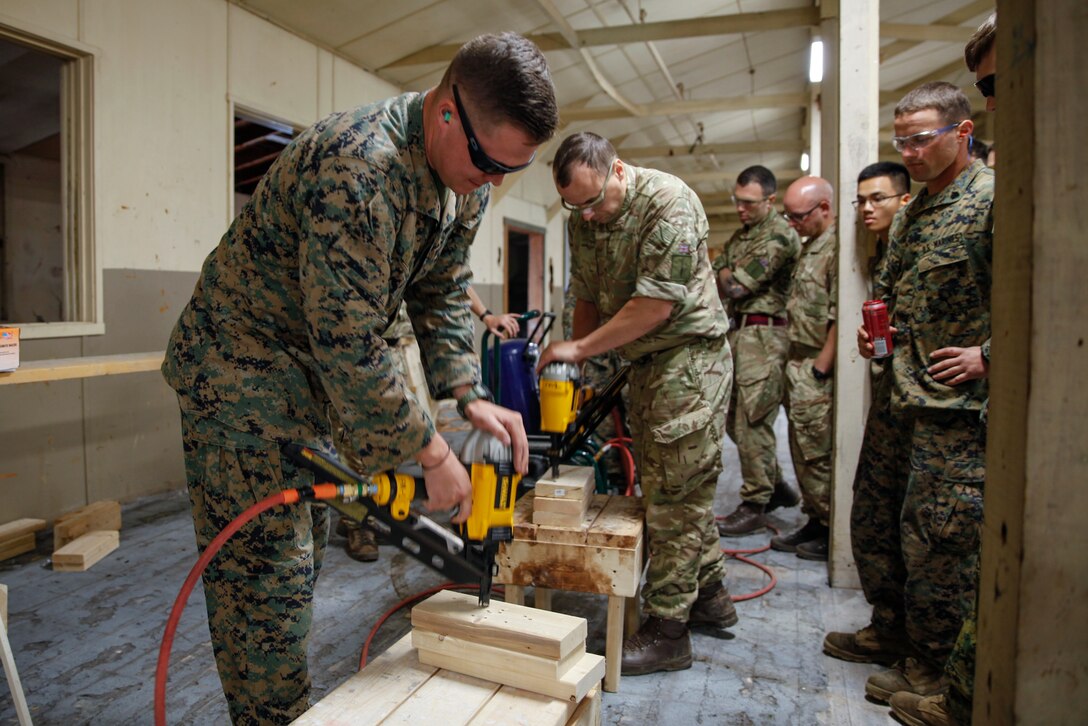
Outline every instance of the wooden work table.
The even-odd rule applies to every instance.
[[[643,512],[640,498],[619,496],[595,495],[581,527],[573,528],[532,524],[533,493],[529,492],[516,503],[514,515],[513,540],[500,546],[496,582],[505,584],[506,602],[524,604],[524,586],[536,587],[535,606],[550,608],[550,589],[602,594],[609,597],[606,631],[606,671],[603,690],[610,692],[618,691],[626,608],[629,633],[637,628],[639,587],[643,565]]]

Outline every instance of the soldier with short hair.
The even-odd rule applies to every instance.
[[[553,342],[541,354],[540,367],[552,361],[578,362],[613,349],[630,364],[628,417],[643,494],[649,558],[643,600],[648,619],[623,645],[621,673],[631,675],[687,668],[693,663],[689,626],[732,627],[738,618],[723,580],[725,570],[713,513],[714,494],[721,465],[722,416],[732,383],[732,368],[723,310],[715,288],[707,250],[708,225],[699,197],[678,178],[659,171],[637,167],[620,160],[608,140],[586,131],[566,138],[555,153],[553,176],[564,206],[570,213],[568,227],[572,256],[572,291],[577,299],[573,319],[573,340]]]
[[[985,474],[985,429],[980,418],[987,396],[986,369],[989,354],[994,175],[981,161],[969,159],[968,146],[973,127],[969,102],[957,86],[943,82],[923,84],[906,95],[895,108],[893,141],[913,179],[926,186],[893,220],[887,261],[880,270],[875,289],[888,306],[895,346],[881,383],[889,387],[889,411],[893,437],[881,444],[896,450],[897,471],[908,473],[899,516],[883,514],[886,524],[899,527],[902,564],[893,574],[871,567],[877,581],[861,580],[868,598],[883,585],[887,593],[901,592],[902,627],[913,656],[867,680],[866,694],[885,702],[900,690],[930,696],[947,686],[942,670],[974,598],[982,513],[982,492]],[[891,655],[888,647],[867,628],[857,633],[830,633],[825,640],[825,652],[851,660]],[[863,326],[857,330],[859,351],[868,359],[874,348]],[[860,457],[864,462],[872,431],[867,430]],[[856,495],[852,523],[858,521],[857,502],[875,499]],[[892,443],[909,431],[908,447]],[[891,493],[899,486],[891,479],[882,485]],[[888,506],[868,508],[877,517]],[[899,583],[888,578],[901,574]]]
[[[179,396],[188,486],[198,545],[201,550],[245,508],[283,489],[313,485],[313,476],[280,457],[280,446],[288,441],[349,454],[366,476],[414,459],[423,466],[431,509],[461,508],[456,522],[471,514],[471,485],[467,473],[401,375],[383,336],[404,299],[425,361],[432,393],[455,398],[470,423],[512,446],[517,471],[527,470],[527,442],[520,415],[485,401],[466,288],[470,279],[469,250],[489,199],[489,185],[530,164],[538,147],[553,135],[559,120],[550,73],[541,50],[520,35],[483,35],[462,46],[437,87],[331,115],[297,136],[278,158],[203,267],[196,289],[173,331],[162,371]],[[203,576],[213,649],[233,722],[246,724],[287,723],[307,710],[310,685],[306,656],[314,589],[328,535],[327,509],[304,503],[267,512],[230,538]]]
[[[786,307],[791,277],[801,248],[797,234],[775,209],[777,182],[771,170],[754,165],[740,172],[732,196],[743,226],[735,232],[713,263],[719,291],[731,323],[729,336],[735,376],[734,394],[728,404],[727,433],[738,449],[742,481],[739,506],[717,524],[722,536],[740,536],[763,530],[766,525],[765,513],[777,508],[796,506],[800,496],[786,484],[778,462],[774,423],[785,394],[785,369],[788,350]]]

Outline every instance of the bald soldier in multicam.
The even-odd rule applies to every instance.
[[[707,255],[708,224],[698,197],[679,179],[659,171],[635,167],[618,159],[611,143],[596,134],[580,133],[563,140],[553,163],[553,175],[564,205],[571,213],[568,225],[572,250],[572,290],[576,298],[572,340],[551,343],[541,354],[540,367],[554,360],[579,362],[614,348],[630,364],[628,417],[644,499],[650,561],[642,594],[648,621],[624,643],[621,673],[633,675],[691,667],[692,656],[689,624],[729,628],[738,618],[722,579],[725,571],[712,507],[720,469],[724,411],[732,383],[732,369],[724,315]]]
[[[461,48],[438,86],[330,116],[299,135],[282,153],[204,266],[195,291],[172,334],[162,373],[179,395],[188,486],[200,550],[245,508],[283,489],[313,484],[313,477],[280,457],[279,445],[289,441],[350,455],[367,476],[414,458],[423,466],[431,509],[461,508],[454,521],[463,521],[472,509],[469,476],[410,390],[382,337],[404,299],[418,339],[433,394],[456,398],[468,421],[512,446],[516,469],[527,469],[527,440],[518,414],[486,401],[472,341],[472,321],[467,294],[469,249],[489,200],[489,186],[531,163],[538,146],[553,135],[558,119],[550,73],[540,49],[519,35],[479,36]],[[327,538],[327,509],[303,503],[271,510],[239,530],[203,575],[212,642],[232,721],[243,724],[288,723],[307,709],[310,683],[306,659],[314,587]]]

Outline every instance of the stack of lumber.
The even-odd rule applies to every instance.
[[[119,530],[121,526],[121,509],[118,501],[99,501],[65,514],[54,521],[54,539],[53,570],[63,572],[83,572],[119,547]]]
[[[45,520],[28,518],[23,518],[0,525],[0,560],[8,559],[35,549],[35,532],[46,528],[47,524]]]
[[[592,467],[564,465],[560,467],[558,476],[539,479],[536,485],[532,511],[532,522],[538,525],[580,528],[591,503],[595,488],[595,475]]]
[[[586,621],[582,618],[494,601],[486,608],[479,607],[477,596],[442,590],[412,610],[412,644],[418,649],[420,662],[574,703],[579,703],[604,675],[605,666],[604,657],[585,652]]]
[[[600,726],[601,692],[596,686],[577,704],[420,663],[416,650],[411,646],[411,635],[406,635],[364,668],[328,694],[294,722],[295,726],[329,726],[333,724],[440,724],[450,726]]]

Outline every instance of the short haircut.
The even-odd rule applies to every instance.
[[[966,95],[956,85],[942,81],[937,81],[924,84],[907,93],[899,102],[895,108],[894,115],[896,117],[929,109],[936,109],[944,124],[952,124],[971,118],[971,107]]]
[[[768,197],[775,193],[777,189],[777,181],[773,173],[764,166],[754,165],[745,169],[737,176],[736,186],[746,186],[754,182],[758,182],[763,192],[764,197]]]
[[[474,126],[491,129],[507,121],[521,128],[538,144],[550,139],[558,126],[559,116],[554,87],[546,59],[538,47],[531,41],[516,33],[506,32],[496,35],[481,35],[463,45],[452,60],[440,84],[444,90],[457,83],[459,95],[470,100]]]
[[[905,166],[897,162],[881,161],[869,165],[860,172],[857,179],[859,184],[864,181],[872,178],[885,177],[889,178],[893,187],[897,193],[904,194],[910,192],[910,181],[909,174]]]
[[[982,23],[965,46],[964,53],[965,60],[968,70],[974,72],[980,64],[982,60],[993,48],[996,38],[996,12],[994,12]]]
[[[559,187],[564,188],[571,184],[573,168],[577,165],[584,165],[601,174],[605,174],[610,164],[618,157],[612,144],[606,139],[592,132],[580,132],[567,137],[560,145],[553,160],[553,174]]]

